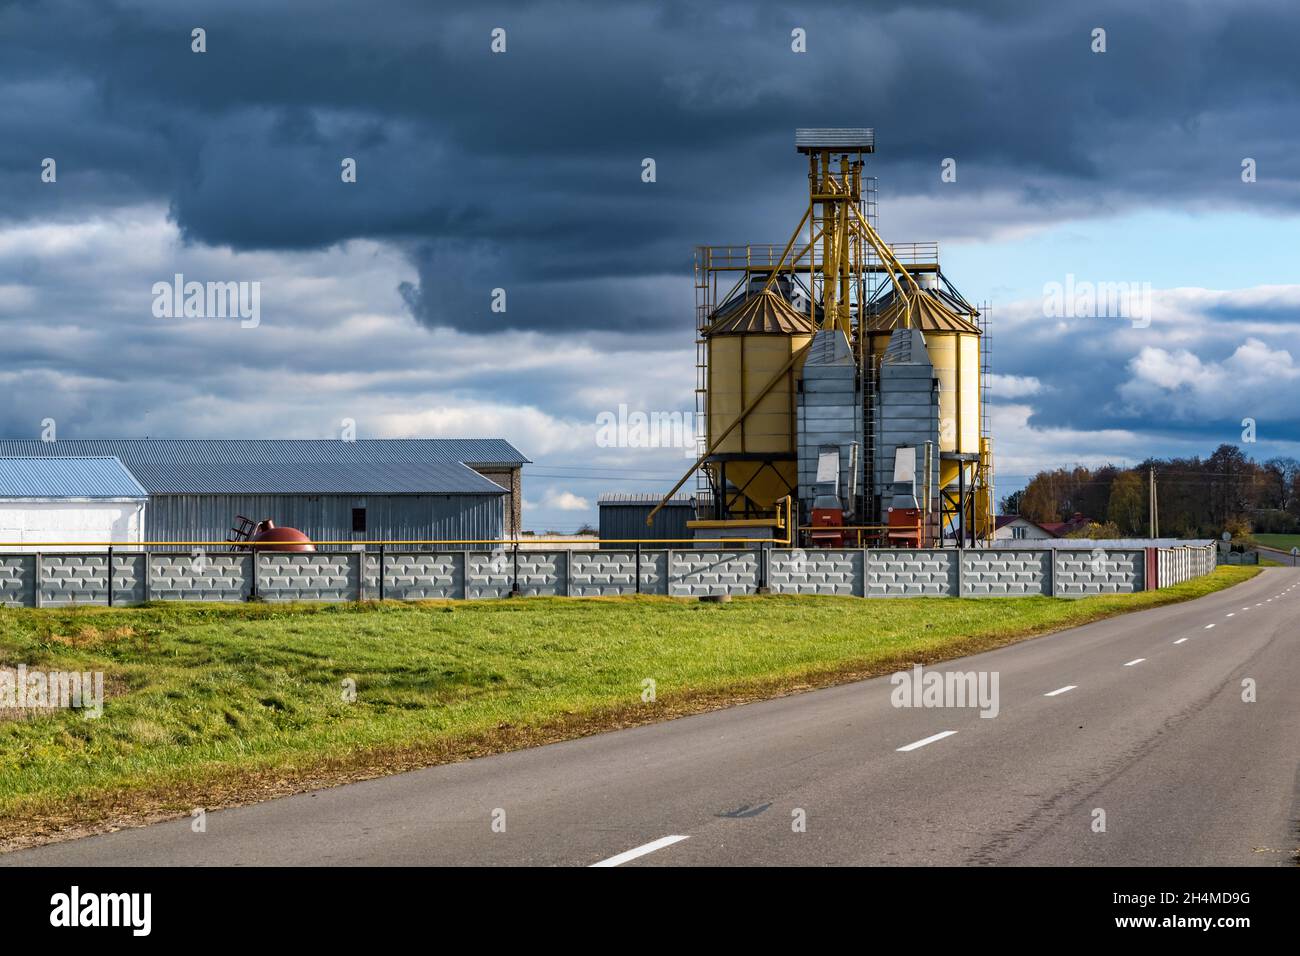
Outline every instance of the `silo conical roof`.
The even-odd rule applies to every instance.
[[[705,330],[704,335],[767,334],[780,334],[785,335],[812,334],[816,330],[808,316],[798,311],[782,296],[771,290],[766,290],[748,296],[735,305],[727,305],[715,312],[710,324]]]
[[[965,316],[955,311],[926,290],[902,298],[893,292],[882,300],[883,304],[878,311],[867,315],[866,325],[868,332],[883,332],[905,327],[906,301],[911,303],[911,327],[922,331],[961,332],[979,335],[981,330],[971,317]]]

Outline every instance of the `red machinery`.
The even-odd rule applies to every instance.
[[[809,535],[810,546],[822,548],[840,548],[846,546],[846,534],[844,530],[844,514],[837,497],[833,495],[819,495],[814,498]]]
[[[922,511],[918,508],[890,507],[888,511],[888,544],[893,547],[918,548],[921,544]]]
[[[315,546],[307,535],[295,528],[278,526],[269,518],[255,523],[243,516],[239,515],[228,539],[238,548],[240,543],[247,542],[260,545],[255,549],[260,552],[315,552]]]

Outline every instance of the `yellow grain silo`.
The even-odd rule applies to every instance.
[[[797,385],[801,364],[790,359],[809,342],[815,329],[808,317],[792,307],[784,297],[770,290],[757,292],[717,310],[703,334],[707,343],[707,422],[709,446],[727,432],[707,460],[715,488],[726,489],[728,514],[770,514],[778,501],[797,490]],[[751,411],[736,423],[742,412],[756,401]]]
[[[967,467],[968,483],[981,450],[980,330],[975,312],[966,313],[956,301],[946,302],[934,288],[923,288],[904,297],[891,293],[881,298],[866,321],[868,354],[872,368],[878,368],[893,331],[908,325],[921,331],[940,386],[939,451],[941,455],[958,454],[972,456]],[[961,464],[957,459],[940,460],[940,487],[946,487],[957,481]]]

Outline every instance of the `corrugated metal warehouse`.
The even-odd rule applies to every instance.
[[[687,522],[696,518],[696,501],[694,497],[682,495],[671,498],[656,515],[653,525],[647,527],[646,518],[662,499],[659,494],[623,493],[604,493],[598,498],[599,520],[599,536],[601,540],[651,539],[672,541],[692,539],[695,533],[687,528]],[[601,544],[602,548],[616,549],[628,547],[620,544]]]
[[[300,529],[316,541],[431,540],[492,540],[510,536],[520,526],[521,468],[528,461],[507,441],[495,439],[256,440],[162,439],[28,441],[0,439],[0,456],[73,458],[91,455],[117,457],[148,495],[144,538],[153,541],[225,541],[238,515]]]

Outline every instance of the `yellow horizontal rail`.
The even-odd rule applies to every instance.
[[[816,526],[799,526],[798,531],[857,530],[888,530],[893,526],[887,525],[838,525]]]

